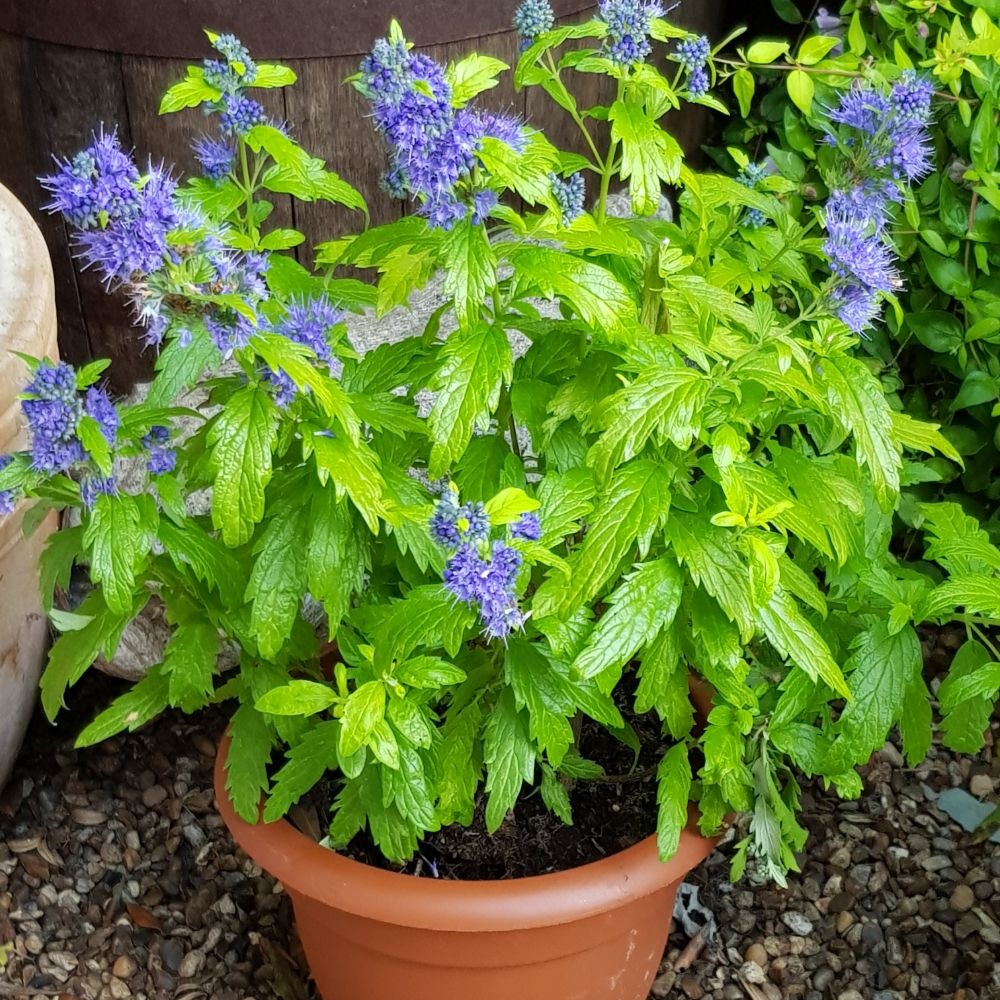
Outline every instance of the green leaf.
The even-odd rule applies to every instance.
[[[567,826],[573,826],[572,811],[568,792],[565,785],[560,781],[550,766],[542,764],[540,791],[545,807]]]
[[[510,69],[509,65],[494,57],[471,53],[455,63],[450,64],[446,71],[446,78],[452,89],[452,107],[461,108],[479,93],[497,87],[498,77],[504,70]]]
[[[622,669],[642,647],[652,642],[661,631],[672,622],[680,603],[682,576],[676,562],[669,558],[662,558],[640,566],[619,585],[606,600],[610,608],[603,614],[573,665],[575,672],[582,677],[594,677],[608,670],[608,676],[601,678],[600,686],[607,691],[617,683]]]
[[[364,683],[350,694],[343,708],[342,725],[339,738],[339,753],[342,758],[354,753],[367,743],[378,725],[384,719],[386,694],[382,681],[372,680]]]
[[[288,249],[299,245],[305,241],[305,235],[296,230],[287,228],[279,228],[269,232],[260,240],[259,249],[273,251]]]
[[[279,653],[291,634],[307,584],[308,507],[300,504],[283,503],[269,521],[254,548],[255,560],[246,590],[245,600],[252,602],[250,621],[261,655],[271,659]]]
[[[750,807],[751,799],[752,777],[743,757],[747,742],[745,738],[753,725],[753,716],[750,712],[734,709],[727,705],[718,705],[710,711],[702,738],[702,746],[705,756],[705,763],[701,772],[702,781],[718,785],[727,802],[732,806],[742,811]],[[703,792],[702,806],[703,818],[705,813]]]
[[[845,770],[854,764],[866,761],[872,752],[884,744],[890,727],[901,717],[907,702],[907,691],[920,677],[922,658],[920,643],[915,631],[909,626],[891,635],[886,622],[879,621],[859,635],[854,644],[854,652],[846,665],[850,672],[850,685],[853,698],[845,708],[837,724],[838,737],[833,747],[828,765],[833,773]]]
[[[448,338],[442,350],[443,362],[435,377],[433,388],[439,393],[428,420],[433,442],[430,463],[430,474],[435,477],[446,473],[460,458],[476,429],[486,430],[491,413],[498,406],[502,384],[510,382],[513,376],[513,362],[511,348],[504,330],[498,326],[481,325],[458,331]]]
[[[684,366],[673,367],[662,365],[642,371],[634,382],[603,400],[596,408],[591,421],[591,428],[603,432],[588,454],[588,463],[594,467],[600,481],[606,482],[616,467],[640,454],[651,437],[658,447],[668,440],[681,449],[687,450],[700,430],[705,400],[711,387],[711,381],[700,372]]]
[[[987,174],[996,169],[1000,139],[998,132],[994,100],[989,96],[985,96],[975,116],[970,136],[970,151],[973,165],[980,174]]]
[[[905,318],[906,324],[920,343],[938,353],[948,353],[956,351],[963,346],[964,339],[963,326],[956,316],[942,311],[927,310],[919,313],[908,313]]]
[[[786,85],[789,96],[798,108],[807,115],[811,113],[814,93],[814,85],[812,77],[803,70],[796,69],[787,74]]]
[[[550,176],[557,164],[558,152],[541,132],[533,132],[528,136],[524,149],[518,152],[499,139],[488,137],[482,140],[481,147],[476,152],[477,157],[494,182],[517,193],[529,204],[549,203],[552,198]]]
[[[943,743],[950,749],[964,753],[977,753],[983,747],[985,735],[993,712],[993,702],[989,697],[973,697],[959,702],[951,693],[959,684],[974,676],[992,662],[991,654],[976,641],[970,640],[962,645],[956,653],[948,673],[939,690],[939,697],[954,705],[949,711],[943,713],[941,728]]]
[[[250,703],[242,703],[234,714],[229,731],[231,741],[226,762],[226,787],[236,813],[247,822],[257,823],[262,796],[267,792],[269,785],[267,770],[273,745],[271,733],[264,717]]]
[[[880,382],[861,360],[841,354],[833,354],[823,360],[822,367],[828,398],[835,416],[853,436],[859,462],[868,468],[881,510],[888,511],[894,507],[900,484],[901,454],[893,433],[893,421],[887,398]]]
[[[972,282],[966,270],[958,260],[948,258],[936,253],[929,248],[921,244],[918,248],[921,257],[934,284],[944,292],[953,297],[961,299],[968,298],[972,293]]]
[[[43,607],[47,612],[52,610],[54,592],[57,588],[64,591],[68,589],[73,564],[81,555],[83,539],[83,526],[75,526],[61,529],[52,533],[48,539],[39,560],[39,584]]]
[[[1000,549],[993,545],[989,536],[977,519],[966,515],[960,504],[954,503],[920,504],[920,511],[924,519],[924,528],[932,537],[925,554],[927,559],[937,561],[952,574],[958,576],[981,573],[989,570],[1000,571]]]
[[[531,782],[534,772],[536,756],[522,713],[517,710],[512,691],[506,687],[486,722],[483,751],[487,774],[485,788],[487,799],[485,818],[488,833],[492,834],[499,828],[517,801],[523,782]]]
[[[168,678],[168,699],[170,704],[189,714],[206,705],[214,690],[214,678],[220,643],[219,634],[213,626],[204,622],[193,621],[179,624],[170,637],[164,652],[163,669]]]
[[[356,444],[345,437],[333,436],[318,433],[313,435],[312,441],[320,483],[324,485],[332,479],[336,496],[340,498],[346,494],[360,513],[373,534],[379,531],[379,520],[386,512],[383,501],[386,486],[379,467],[380,461],[378,455],[364,442]]]
[[[933,591],[927,605],[928,617],[952,616],[957,608],[962,607],[969,613],[976,613],[1000,619],[1000,579],[980,573],[970,573],[955,576],[941,584]]]
[[[776,650],[814,680],[821,679],[834,691],[848,699],[852,699],[852,689],[847,683],[825,640],[804,616],[798,606],[788,593],[778,587],[767,605],[759,609],[758,614],[761,627]]]
[[[444,237],[441,246],[441,255],[444,268],[444,292],[453,297],[456,317],[460,327],[470,326],[478,320],[481,307],[496,286],[496,259],[484,226],[473,223],[470,216],[458,222]]]
[[[942,711],[948,714],[965,701],[984,698],[993,701],[1000,690],[1000,663],[990,662],[978,666],[975,670],[959,675],[948,675],[947,684],[942,684],[940,695],[940,703]]]
[[[440,775],[437,791],[438,795],[437,819],[444,826],[455,822],[466,826],[472,822],[482,766],[482,754],[479,736],[484,714],[477,700],[459,711],[451,711],[441,731],[441,744],[439,753]]]
[[[196,579],[216,589],[228,607],[235,608],[242,604],[245,589],[243,569],[239,560],[218,540],[200,529],[196,524],[189,521],[181,528],[162,518],[158,528],[158,538],[165,552],[178,569],[189,569]]]
[[[910,767],[916,767],[926,757],[932,742],[933,730],[930,694],[922,677],[918,677],[906,688],[903,709],[898,720],[899,729],[907,762]]]
[[[209,430],[208,442],[212,450],[212,463],[215,473],[212,501],[212,523],[221,533],[226,545],[233,547],[245,544],[251,537],[264,512],[264,493],[272,473],[272,453],[277,441],[278,414],[267,388],[261,384],[240,389],[230,399]]]
[[[139,559],[148,551],[148,542],[140,524],[140,511],[135,498],[125,494],[111,496],[102,494],[98,497],[84,531],[83,544],[89,552],[91,577],[102,585],[105,600],[110,611],[117,614],[126,614],[133,605]]]
[[[388,716],[394,727],[414,746],[424,748],[430,747],[434,741],[435,730],[428,717],[428,710],[406,697],[390,699],[388,705]]]
[[[849,48],[852,54],[860,56],[865,54],[867,47],[867,42],[865,32],[861,22],[859,10],[855,10],[851,18],[848,29],[847,36]]]
[[[329,685],[302,679],[293,679],[287,683],[269,690],[256,700],[255,707],[257,711],[273,715],[286,716],[310,716],[326,710],[336,702],[337,696],[335,692]]]
[[[125,693],[119,697],[80,732],[73,745],[77,748],[92,746],[124,731],[135,732],[165,709],[168,704],[168,679],[160,663],[151,667],[144,676]]]
[[[814,65],[819,62],[834,48],[842,42],[842,38],[829,36],[815,35],[804,40],[799,48],[796,58],[796,62],[809,66]]]
[[[681,656],[676,626],[661,631],[654,641],[648,645],[641,655],[635,699],[635,712],[642,715],[654,708],[674,739],[682,739],[690,733],[694,722],[694,710],[690,700],[687,668]]]
[[[635,103],[618,100],[610,107],[609,116],[612,127],[612,138],[622,145],[622,160],[620,174],[623,180],[628,180],[633,212],[638,215],[651,215],[659,208],[662,183],[675,184],[679,181],[683,154],[678,143]]]
[[[202,325],[195,325],[189,332],[189,339],[182,343],[179,337],[172,339],[160,353],[156,363],[156,375],[150,386],[146,401],[150,405],[156,407],[170,406],[180,394],[198,382],[205,369],[216,365],[221,356]]]
[[[680,837],[688,822],[688,808],[692,779],[691,768],[686,743],[677,743],[662,756],[657,769],[657,800],[658,804],[657,827],[657,847],[660,861],[668,861],[676,852],[680,841]]]
[[[292,805],[320,781],[327,772],[335,770],[338,766],[337,748],[340,724],[338,720],[327,720],[320,723],[306,733],[301,740],[289,748],[286,755],[286,762],[275,775],[270,795],[266,803],[263,817],[265,822],[273,822],[286,814]]]
[[[111,475],[113,462],[111,446],[101,429],[97,421],[92,417],[85,415],[78,420],[77,432],[81,442],[103,475],[107,476]]]
[[[741,115],[745,118],[749,116],[755,89],[755,81],[753,76],[747,69],[739,69],[733,74],[732,83],[734,94],[738,102]]]
[[[349,610],[353,594],[361,590],[367,565],[366,551],[362,546],[346,501],[338,500],[335,489],[329,484],[313,493],[309,519],[311,533],[306,550],[306,563],[308,588],[313,597],[322,603],[327,614],[331,636],[335,635],[341,621]]]
[[[222,96],[221,92],[205,82],[203,68],[189,65],[186,78],[170,87],[163,96],[159,108],[159,114],[166,114],[192,107],[196,107],[206,102],[218,102]]]
[[[612,337],[624,337],[632,331],[636,318],[635,304],[628,289],[608,270],[597,264],[549,247],[521,245],[505,248],[505,255],[515,269],[515,278],[521,291],[535,289],[543,296],[568,302],[584,321],[603,330]]]
[[[289,86],[297,82],[297,76],[291,68],[279,64],[257,63],[256,67],[257,71],[251,86],[258,88],[273,88]]]
[[[398,680],[412,687],[421,688],[432,688],[452,686],[463,682],[466,678],[466,673],[460,668],[438,657],[428,656],[420,656],[408,660],[398,667],[395,675]]]
[[[50,650],[47,663],[40,682],[41,701],[48,720],[53,721],[63,705],[64,692],[79,680],[100,654],[113,655],[126,625],[141,609],[146,600],[144,594],[122,614],[117,614],[108,608],[100,591],[94,591],[77,609],[77,613],[91,619],[84,627],[64,634],[57,639]]]
[[[516,522],[525,513],[537,510],[540,506],[540,502],[530,497],[521,489],[508,487],[489,499],[485,504],[485,510],[494,525],[504,525]]]
[[[788,43],[781,41],[759,41],[752,44],[747,50],[746,57],[749,62],[759,64],[771,63],[788,53]]]
[[[953,413],[963,409],[967,409],[997,399],[1000,394],[1000,382],[994,377],[983,371],[977,370],[972,370],[967,372],[957,393],[951,403],[950,409]]]
[[[574,469],[564,473],[547,473],[538,488],[538,497],[540,504],[538,512],[542,530],[541,544],[548,546],[578,532],[582,521],[594,508],[593,499],[595,488],[592,475],[585,469]]]
[[[666,519],[670,504],[670,475],[660,463],[643,460],[634,460],[617,470],[591,519],[583,543],[570,558],[571,574],[568,582],[560,572],[549,578],[536,593],[534,600],[536,616],[543,619],[548,613],[566,617],[579,607],[598,596],[604,584],[615,576],[623,559],[637,543],[640,556],[644,557],[654,533]]]
[[[915,419],[904,413],[893,411],[891,417],[894,436],[901,446],[930,454],[937,452],[962,465],[962,456],[939,430],[940,425]]]
[[[553,767],[558,767],[575,739],[569,720],[576,707],[568,692],[553,682],[551,666],[538,646],[520,639],[512,639],[508,644],[505,659],[505,669],[518,706],[528,709],[529,736],[547,756]]]

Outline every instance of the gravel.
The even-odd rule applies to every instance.
[[[36,717],[13,777],[0,802],[0,998],[102,1000],[303,1000],[312,998],[288,900],[272,880],[234,846],[214,808],[211,781],[214,747],[226,717],[218,709],[192,719],[169,713],[144,730],[83,751],[73,751],[71,734]],[[917,770],[898,765],[898,749],[890,744],[863,768],[865,791],[857,802],[840,802],[811,782],[802,786],[803,817],[812,835],[787,888],[727,882],[727,850],[716,852],[691,878],[720,929],[697,954],[676,924],[650,997],[725,1000],[907,1000],[999,1000],[1000,990],[1000,845],[975,841],[934,804],[945,788],[1000,788],[1000,768],[995,751],[1000,725],[994,721],[991,744],[976,758],[964,758],[936,748]],[[118,683],[93,674],[74,692],[74,719],[87,719]]]

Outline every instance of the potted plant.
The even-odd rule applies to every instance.
[[[354,79],[390,152],[386,184],[414,200],[414,215],[323,244],[316,276],[282,252],[300,240],[293,230],[268,227],[268,191],[365,208],[355,191],[266,117],[249,88],[293,83],[285,68],[258,64],[232,36],[208,36],[219,54],[166,93],[164,111],[203,104],[221,128],[197,147],[206,174],[178,187],[160,167],[141,171],[107,133],[47,180],[55,207],[80,228],[81,254],[129,291],[147,339],[161,347],[148,399],[117,411],[96,383],[101,371],[36,366],[24,402],[34,444],[0,471],[0,488],[81,508],[82,524],[56,535],[43,560],[43,587],[62,583],[75,559],[88,564],[95,587],[79,608],[53,612],[62,630],[41,686],[44,708],[55,718],[65,693],[149,600],[161,601],[174,632],[161,663],[81,732],[82,744],[140,725],[166,707],[232,700],[236,706],[217,766],[219,805],[234,834],[291,892],[313,973],[325,996],[643,997],[658,964],[678,880],[707,852],[731,813],[742,816],[733,867],[783,881],[806,837],[796,820],[797,772],[821,775],[843,795],[861,790],[855,769],[899,721],[910,761],[922,758],[930,737],[930,711],[913,621],[953,613],[955,582],[928,583],[933,599],[916,606],[902,600],[920,570],[900,562],[887,547],[906,449],[951,451],[934,427],[893,411],[838,314],[852,285],[842,273],[816,284],[804,261],[825,251],[773,196],[721,176],[691,173],[661,120],[682,100],[715,102],[710,46],[665,22],[659,4],[607,0],[587,24],[551,29],[544,4],[531,0],[517,14],[525,45],[514,79],[547,92],[579,128],[590,154],[564,154],[518,120],[476,110],[475,95],[493,85],[500,66],[474,55],[444,68],[410,49],[398,24],[376,43]],[[343,310],[402,306],[440,270],[445,302],[413,335],[358,357],[344,335]],[[478,856],[493,842],[517,843],[521,878],[460,878],[459,830]],[[332,819],[324,845],[311,842],[280,817],[317,786]],[[607,74],[618,95],[609,107],[578,108],[564,79],[573,72]],[[610,218],[606,199],[619,180],[628,186],[635,217]],[[547,861],[545,847],[575,845],[601,835],[596,854]],[[149,478],[127,488],[114,463],[144,454]],[[647,61],[651,38],[673,44],[667,76]],[[677,188],[677,221],[656,218],[662,184]],[[336,275],[340,265],[378,270],[376,287]],[[236,670],[216,670],[223,642],[239,648]],[[558,832],[587,819],[580,843]],[[642,833],[622,811],[635,805]]]

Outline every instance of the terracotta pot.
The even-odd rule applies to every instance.
[[[17,398],[28,376],[25,364],[10,351],[56,359],[56,318],[52,272],[45,242],[27,212],[7,189],[0,185],[0,405],[0,455],[25,447],[25,431]],[[7,518],[0,517],[0,789],[7,781],[33,709],[48,637],[47,622],[41,605],[37,572],[38,560],[47,537],[57,524],[54,513],[27,539],[22,534],[23,505]]]
[[[320,846],[285,821],[253,825],[236,816],[225,789],[224,763],[229,749],[228,736],[221,743],[214,772],[218,806],[238,845],[280,881],[292,899],[299,933],[320,995],[327,1000],[630,1000],[644,1000],[661,959],[671,924],[676,890],[686,874],[710,853],[716,841],[699,835],[693,814],[674,859],[660,863],[653,836],[610,858],[559,873],[494,882],[437,880],[394,873],[359,863]]]

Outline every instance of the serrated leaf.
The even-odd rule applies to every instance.
[[[224,543],[232,548],[248,542],[264,512],[264,493],[272,473],[272,452],[276,444],[278,415],[270,394],[264,385],[243,387],[233,395],[209,430],[208,443],[212,450],[212,463],[215,473],[212,501],[212,523],[221,532]]]
[[[54,593],[57,588],[64,591],[68,588],[72,566],[81,553],[83,540],[83,526],[65,527],[51,534],[39,559],[39,585],[43,608],[47,611],[52,611]]]
[[[543,802],[548,810],[567,826],[573,826],[572,812],[568,790],[560,781],[550,766],[542,765],[540,791]]]
[[[859,635],[854,645],[854,651],[846,666],[849,671],[852,700],[845,708],[837,724],[838,737],[831,752],[830,768],[832,773],[846,770],[854,764],[864,762],[873,751],[884,744],[890,727],[903,714],[908,689],[919,679],[922,666],[922,657],[919,639],[911,626],[891,635],[886,622],[879,621]]]
[[[523,783],[532,781],[536,757],[534,747],[529,737],[523,714],[517,710],[512,691],[506,687],[486,722],[483,749],[487,775],[485,785],[487,800],[485,819],[488,833],[492,834],[498,829],[516,803]]]
[[[479,93],[496,87],[500,73],[510,68],[508,64],[494,57],[472,53],[447,67],[446,78],[452,89],[452,107],[461,108]]]
[[[961,683],[974,676],[992,661],[991,654],[978,642],[971,640],[963,644],[956,653],[948,673],[939,690],[939,697],[955,704],[951,710],[943,713],[941,728],[943,743],[950,749],[964,753],[976,753],[982,748],[993,711],[992,699],[984,697],[975,697],[960,701],[954,698],[951,692]]]
[[[251,603],[250,621],[261,655],[272,659],[279,653],[291,634],[307,584],[306,548],[308,538],[307,507],[299,504],[284,503],[268,522],[254,549],[255,559],[244,598]]]
[[[196,579],[216,589],[228,607],[235,608],[242,604],[244,589],[242,563],[220,541],[203,531],[195,523],[187,522],[182,529],[163,518],[158,526],[158,537],[164,551],[179,569],[189,569]]]
[[[694,710],[690,699],[687,668],[681,656],[680,645],[676,627],[663,629],[641,654],[635,698],[635,712],[642,715],[653,708],[675,739],[682,739],[690,733],[694,722]]]
[[[221,357],[202,325],[195,325],[189,332],[189,338],[183,344],[179,336],[172,339],[160,353],[156,363],[156,374],[150,386],[146,400],[152,407],[169,407],[180,394],[198,382],[204,371],[217,365]]]
[[[120,696],[79,733],[74,743],[75,748],[92,746],[124,731],[135,732],[165,709],[168,704],[168,680],[160,663],[151,667],[143,677],[124,694]]]
[[[519,152],[497,138],[485,137],[475,155],[490,175],[493,181],[518,194],[530,205],[549,202],[552,198],[550,176],[556,165],[558,153],[541,132],[532,132],[528,137],[523,150]]]
[[[321,485],[331,479],[337,497],[348,495],[373,534],[378,532],[380,518],[386,514],[384,503],[385,484],[380,471],[380,461],[378,455],[365,442],[354,443],[345,437],[314,434],[312,440],[318,474]]]
[[[329,771],[335,770],[338,765],[337,748],[340,724],[338,720],[326,720],[313,727],[295,744],[287,751],[286,762],[275,774],[270,795],[266,803],[263,817],[265,822],[273,822],[286,814],[291,806],[310,790]]]
[[[594,677],[607,671],[609,676],[601,678],[600,686],[607,691],[617,683],[622,669],[642,647],[652,642],[663,629],[672,623],[680,602],[682,575],[675,561],[666,557],[639,566],[607,598],[609,609],[602,615],[583,649],[573,664],[574,671],[581,677]]]
[[[214,678],[220,643],[219,635],[216,629],[208,623],[193,621],[182,623],[174,630],[164,650],[163,669],[168,678],[168,698],[170,704],[190,713],[204,706],[214,691]]]
[[[270,761],[273,743],[271,733],[263,716],[250,703],[242,703],[234,715],[229,729],[230,745],[226,762],[226,787],[235,811],[243,819],[251,823],[257,823],[261,799],[269,787],[267,768]]]
[[[897,441],[904,447],[930,454],[937,452],[961,465],[964,464],[961,455],[939,430],[940,425],[914,419],[907,414],[893,411],[891,417],[893,432]]]
[[[774,647],[780,655],[787,658],[813,680],[820,679],[841,696],[851,700],[852,691],[824,639],[805,617],[795,602],[787,592],[779,588],[775,591],[767,605],[758,610],[758,617],[761,627]]]
[[[666,519],[670,504],[670,475],[660,463],[635,459],[617,471],[590,520],[587,533],[582,544],[570,558],[571,574],[568,582],[560,572],[549,578],[536,593],[533,606],[538,617],[554,614],[565,617],[597,596],[606,582],[614,577],[623,559],[637,545],[641,556],[645,555],[653,533]]]
[[[139,560],[148,550],[148,544],[140,524],[140,512],[134,496],[123,495],[102,495],[98,497],[84,530],[83,545],[89,552],[90,571],[93,579],[101,584],[108,607],[113,613],[123,614],[132,608]]]
[[[518,707],[527,709],[529,734],[554,768],[559,766],[574,740],[569,718],[575,713],[576,705],[569,691],[558,683],[552,675],[552,669],[545,656],[537,646],[520,639],[513,639],[508,644],[505,659],[505,670]]]
[[[980,573],[955,575],[938,586],[931,594],[927,604],[927,617],[951,617],[958,608],[962,607],[969,613],[978,613],[994,618],[1000,618],[1000,579]]]
[[[478,321],[481,305],[485,302],[496,285],[496,258],[484,226],[475,224],[470,217],[461,220],[446,233],[441,244],[441,260],[444,267],[444,291],[453,298],[456,317],[461,327],[470,326]]]
[[[188,66],[186,78],[170,87],[162,97],[158,113],[162,115],[201,105],[206,102],[218,102],[222,96],[221,92],[205,82],[203,69],[199,67]]]
[[[437,790],[438,796],[437,818],[443,826],[452,823],[469,824],[472,820],[482,766],[482,759],[479,736],[484,714],[476,700],[460,711],[451,711],[441,731],[442,742],[439,753],[440,773]]]
[[[539,509],[538,513],[542,531],[541,544],[548,546],[578,531],[582,520],[593,510],[595,487],[591,473],[586,469],[574,469],[564,473],[547,473],[538,488]]]
[[[658,805],[657,828],[657,847],[660,860],[667,861],[675,854],[680,842],[680,836],[687,824],[692,775],[687,746],[678,742],[663,755],[657,768],[657,799]]]
[[[955,503],[920,504],[920,511],[924,518],[924,530],[932,536],[925,553],[927,559],[938,562],[952,574],[959,577],[966,575],[1000,570],[1000,551],[991,541],[989,536],[977,519],[967,515],[959,504]]]
[[[683,155],[679,144],[635,103],[618,100],[611,107],[609,113],[613,139],[622,145],[621,178],[628,181],[633,212],[637,215],[650,215],[659,209],[662,183],[676,184],[679,179]]]
[[[448,339],[442,351],[443,363],[435,377],[433,387],[438,394],[429,417],[429,426],[433,443],[430,464],[430,475],[439,477],[458,461],[476,429],[485,429],[492,413],[498,405],[502,384],[510,382],[513,376],[513,362],[511,348],[504,331],[497,326],[481,325],[458,331]]]
[[[314,491],[310,507],[310,536],[306,550],[307,583],[311,595],[322,603],[327,614],[330,633],[334,637],[342,619],[349,610],[353,594],[361,590],[367,563],[366,551],[362,546],[346,500],[338,500],[333,486],[329,484]]]

